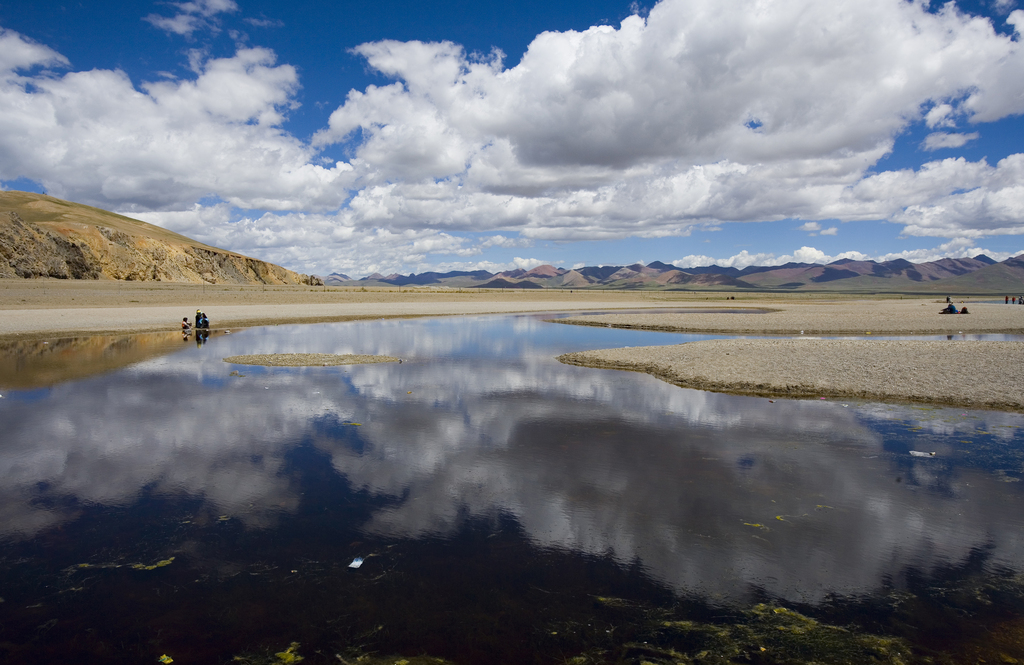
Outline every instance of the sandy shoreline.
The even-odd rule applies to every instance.
[[[0,341],[13,342],[177,330],[181,319],[202,307],[217,329],[383,318],[529,312],[561,312],[656,308],[744,309],[748,312],[624,313],[572,316],[559,323],[704,333],[771,335],[856,335],[864,340],[716,340],[675,346],[624,349],[568,354],[559,359],[573,364],[647,372],[681,386],[732,393],[788,397],[826,396],[921,402],[1024,412],[1024,342],[951,342],[871,340],[870,335],[1024,333],[1024,306],[969,302],[970,315],[939,315],[943,303],[933,298],[867,300],[853,297],[812,298],[747,294],[735,301],[718,294],[587,291],[500,291],[408,289],[373,290],[294,287],[206,286],[144,283],[64,282],[53,280],[0,280]]]
[[[676,301],[653,298],[644,294],[613,292],[439,290],[427,289],[328,289],[297,286],[206,286],[185,284],[44,280],[0,280],[0,341],[63,338],[86,335],[121,334],[179,330],[182,317],[193,319],[198,307],[209,316],[213,328],[222,330],[266,325],[320,323],[363,319],[500,313],[590,310],[672,306]],[[724,296],[715,304],[725,306]]]
[[[1024,307],[971,303],[972,314],[963,317],[935,315],[942,306],[938,299],[866,299],[857,296],[769,295],[750,293],[729,301],[724,294],[693,292],[522,290],[496,290],[315,288],[298,286],[206,285],[132,282],[0,279],[0,340],[69,337],[84,334],[113,334],[178,330],[182,316],[193,317],[197,307],[206,311],[216,329],[263,325],[325,322],[377,318],[550,311],[554,312],[654,308],[771,309],[769,314],[700,313],[635,315],[613,314],[596,317],[576,316],[570,322],[583,324],[726,333],[787,334],[881,333],[1024,332]]]

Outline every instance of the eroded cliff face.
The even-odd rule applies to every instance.
[[[196,244],[155,238],[102,225],[70,222],[33,223],[26,221],[16,212],[0,212],[0,278],[51,277],[65,279],[102,279],[222,284],[303,284],[317,286],[324,284],[319,277],[296,273],[276,265],[238,254]]]
[[[95,267],[97,262],[89,249],[80,246],[63,237],[37,227],[22,220],[16,212],[0,213],[0,277],[28,277],[45,276],[66,279],[97,279],[100,273]]]

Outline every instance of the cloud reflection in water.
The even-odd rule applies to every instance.
[[[0,449],[0,528],[5,537],[24,538],[74,518],[80,505],[130,506],[144,491],[202,498],[211,513],[232,515],[252,528],[272,528],[302,502],[300,482],[285,461],[297,445],[315,446],[354,489],[393,498],[363,526],[369,532],[398,539],[453,534],[468,517],[513,516],[533,543],[639,563],[650,575],[674,588],[734,599],[755,585],[792,600],[817,601],[829,592],[865,593],[910,567],[930,568],[964,559],[973,548],[991,548],[995,562],[1019,570],[1024,557],[1020,485],[1009,476],[963,462],[964,440],[983,432],[1008,450],[1021,448],[1021,416],[886,406],[744,398],[680,389],[643,375],[564,366],[553,359],[564,351],[590,347],[677,342],[678,336],[622,331],[583,331],[525,316],[374,322],[252,330],[140,364],[114,374],[62,385],[32,399],[16,395],[0,404],[5,433]],[[230,354],[286,352],[385,353],[409,359],[400,364],[320,368],[262,368],[225,365],[220,359]],[[934,459],[907,456],[910,444],[939,452]]]

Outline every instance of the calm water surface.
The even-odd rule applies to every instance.
[[[552,663],[997,662],[1024,658],[1024,417],[1016,414],[859,402],[746,398],[681,389],[644,375],[560,365],[555,355],[582,349],[680,343],[700,336],[555,325],[536,315],[378,321],[253,329],[210,338],[120,369],[39,389],[4,390],[0,409],[0,661],[15,663],[149,663],[167,655],[177,663],[381,662]],[[268,369],[225,364],[226,355],[280,352],[370,353],[400,356],[403,364]]]

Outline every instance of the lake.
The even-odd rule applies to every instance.
[[[556,355],[586,349],[667,344],[715,337],[558,325],[533,315],[386,320],[252,329],[214,335],[201,344],[176,334],[25,343],[7,350],[0,413],[0,661],[15,663],[264,663],[707,663],[1024,662],[1024,415],[859,401],[762,399],[681,389],[642,374],[561,365]],[[274,368],[226,364],[223,357],[260,353],[384,354],[403,358],[402,364]]]

